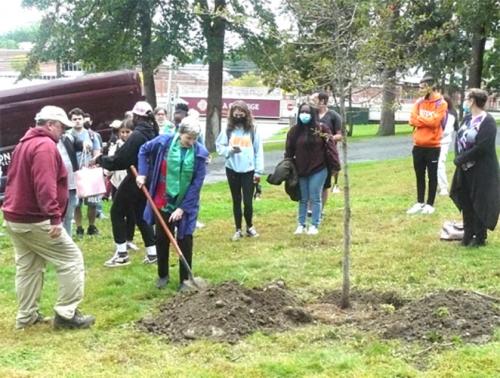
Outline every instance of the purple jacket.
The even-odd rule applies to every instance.
[[[177,238],[182,239],[186,235],[192,235],[195,229],[199,206],[200,193],[206,173],[206,163],[208,156],[208,152],[203,145],[197,142],[195,146],[195,158],[193,178],[185,196],[179,207],[183,209],[184,213],[182,218],[177,225]],[[173,138],[173,135],[164,134],[157,137],[147,142],[141,146],[138,156],[138,174],[146,176],[150,194],[154,198],[160,175],[160,170],[162,162],[169,148]],[[154,224],[154,213],[148,201],[144,213],[144,220],[150,224]]]

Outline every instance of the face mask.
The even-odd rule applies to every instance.
[[[467,114],[471,112],[471,110],[468,103],[466,102],[464,102],[463,105],[463,111],[466,115]]]
[[[246,121],[246,117],[244,116],[235,116],[234,118],[235,122],[240,123],[245,123]]]
[[[299,116],[300,121],[304,124],[308,124],[311,120],[311,114],[307,113],[300,113]]]

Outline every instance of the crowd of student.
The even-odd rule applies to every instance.
[[[43,281],[43,270],[47,261],[55,265],[59,281],[59,292],[55,308],[54,327],[59,328],[88,328],[96,321],[93,316],[81,314],[77,308],[83,297],[84,278],[82,253],[72,238],[72,221],[77,225],[75,237],[83,237],[82,206],[87,208],[88,224],[87,235],[99,235],[95,220],[102,207],[102,195],[78,199],[74,173],[86,165],[105,168],[112,202],[110,213],[115,252],[103,265],[112,268],[130,265],[128,251],[138,249],[133,240],[135,227],[139,228],[146,251],[144,264],[157,263],[158,275],[156,287],[162,290],[169,282],[169,236],[155,220],[152,206],[157,210],[176,240],[189,266],[193,257],[193,238],[200,206],[200,193],[206,175],[209,158],[197,115],[184,104],[177,104],[172,122],[168,121],[166,109],[159,107],[153,110],[147,102],[140,101],[121,119],[111,122],[112,134],[105,149],[100,135],[92,130],[90,117],[79,108],[69,111],[69,119],[61,108],[46,105],[35,117],[38,126],[29,130],[16,147],[9,172],[3,209],[7,231],[12,239],[16,255],[16,288],[19,305],[16,326],[22,328],[43,321],[38,307]],[[409,123],[415,128],[413,158],[417,184],[417,203],[408,210],[408,214],[433,213],[439,173],[442,194],[447,193],[446,173],[443,167],[453,131],[458,129],[455,162],[456,168],[450,195],[463,214],[465,232],[462,245],[485,245],[487,228],[494,229],[500,209],[498,166],[495,148],[496,127],[493,118],[483,110],[488,94],[478,89],[471,89],[465,103],[470,111],[459,129],[450,100],[442,97],[434,86],[432,77],[424,77],[421,84],[423,97],[415,104]],[[334,190],[341,166],[336,144],[342,137],[340,116],[327,108],[328,95],[321,93],[299,106],[296,123],[287,133],[284,157],[268,180],[272,185],[286,181],[285,189],[292,199],[298,201],[298,221],[294,234],[318,235],[323,216],[322,212],[334,177]],[[259,237],[253,218],[253,200],[260,191],[260,182],[264,169],[263,144],[248,106],[244,101],[235,101],[229,109],[227,126],[216,139],[216,151],[225,158],[226,175],[231,195],[235,231],[230,240],[237,241],[245,237]],[[180,290],[184,290],[189,271],[180,263]],[[429,177],[428,198],[424,203],[426,170]],[[148,202],[142,191],[145,184],[153,202]],[[137,173],[130,170],[131,166],[137,167]]]

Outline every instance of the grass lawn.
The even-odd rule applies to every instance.
[[[360,125],[354,125],[353,131],[353,135],[349,137],[349,141],[353,141],[365,139],[375,137],[377,133],[378,129],[378,124],[364,124]],[[286,127],[280,131],[267,140],[264,145],[264,151],[268,151],[284,149],[285,139],[286,141],[286,135],[289,129]],[[407,135],[411,134],[413,129],[407,124],[396,124],[395,135]]]
[[[102,236],[78,241],[84,253],[86,268],[86,292],[82,310],[97,315],[97,323],[91,330],[54,332],[47,324],[15,332],[14,323],[16,309],[13,252],[7,236],[0,239],[0,377],[101,376],[166,377],[498,377],[500,373],[500,332],[498,328],[493,342],[483,345],[458,344],[441,351],[434,349],[426,351],[421,345],[379,339],[375,335],[348,327],[316,324],[277,334],[256,333],[233,345],[198,340],[186,346],[173,345],[161,338],[141,333],[134,328],[135,321],[153,312],[160,302],[173,296],[177,285],[177,266],[172,267],[173,280],[166,291],[155,290],[156,267],[141,265],[143,253],[134,252],[129,267],[109,269],[102,266],[113,250],[109,220],[101,220],[98,225]],[[498,231],[489,234],[487,247],[467,250],[454,243],[439,241],[438,235],[444,219],[459,219],[459,214],[447,197],[437,197],[437,212],[428,216],[407,216],[404,211],[415,202],[414,175],[410,158],[385,162],[355,164],[350,167],[352,187],[352,285],[361,289],[394,290],[406,297],[417,298],[439,289],[471,289],[498,296],[500,284],[500,235]],[[306,301],[317,298],[322,292],[341,288],[342,224],[342,195],[332,195],[326,209],[326,218],[317,237],[294,236],[297,205],[287,199],[282,187],[263,186],[263,199],[255,204],[255,225],[261,236],[254,240],[246,239],[236,243],[228,241],[233,231],[230,194],[226,183],[204,186],[200,220],[207,225],[195,235],[194,272],[215,284],[234,279],[249,287],[261,285],[282,277],[293,292]],[[48,267],[41,304],[42,313],[51,314],[55,296],[56,284],[54,270]],[[424,351],[430,353],[425,370],[416,366]]]

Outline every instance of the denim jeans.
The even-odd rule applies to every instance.
[[[74,213],[76,205],[77,205],[78,201],[76,190],[77,189],[71,189],[73,190],[69,190],[69,192],[68,203],[66,213],[63,220],[63,226],[66,231],[71,238],[72,236],[72,221],[74,217]]]
[[[301,197],[299,205],[298,223],[305,226],[306,223],[307,209],[308,202],[311,202],[312,218],[311,224],[318,227],[320,222],[321,208],[321,196],[326,177],[327,177],[327,169],[323,167],[323,169],[307,177],[299,177],[299,181]]]

